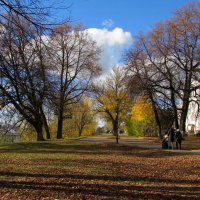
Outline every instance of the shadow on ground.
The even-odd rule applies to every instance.
[[[151,186],[151,182],[161,183],[165,182],[166,183],[176,183],[188,184],[187,180],[179,180],[172,182],[166,179],[159,179],[139,177],[104,176],[80,175],[69,175],[39,174],[17,173],[5,173],[1,172],[0,175],[11,177],[15,176],[20,177],[26,177],[26,181],[0,181],[0,188],[16,190],[22,190],[39,191],[45,193],[57,192],[61,192],[67,195],[72,194],[76,194],[80,193],[84,196],[91,195],[95,195],[100,197],[117,198],[121,197],[130,199],[134,198],[151,199],[180,199],[179,193],[181,193],[181,199],[198,199],[198,195],[200,191],[200,186],[199,188],[200,181],[195,181],[196,186],[189,187],[185,186],[183,187],[175,186],[166,186],[164,187],[157,184],[157,186]],[[115,181],[129,181],[136,182],[142,180],[150,183],[147,188],[145,185],[122,185],[113,183]],[[41,178],[45,181],[40,183]],[[109,181],[113,181],[110,184]],[[38,181],[37,178],[40,178]]]

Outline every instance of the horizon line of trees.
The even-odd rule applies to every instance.
[[[125,54],[125,66],[115,66],[110,74],[100,81],[94,81],[101,73],[99,62],[101,51],[94,41],[88,36],[82,25],[73,25],[68,21],[56,25],[46,26],[44,9],[38,9],[41,13],[37,19],[29,14],[28,7],[14,0],[9,5],[0,0],[5,10],[0,16],[0,98],[1,110],[9,108],[6,113],[11,115],[12,119],[18,124],[25,121],[33,127],[36,132],[37,141],[51,138],[49,126],[50,121],[56,119],[56,139],[63,138],[63,121],[74,116],[73,121],[76,125],[80,137],[83,129],[82,124],[90,123],[94,117],[94,113],[98,113],[101,118],[112,124],[112,128],[118,143],[118,134],[119,126],[135,116],[139,119],[141,126],[146,126],[145,130],[156,131],[161,138],[165,129],[173,124],[185,134],[185,125],[189,106],[191,101],[199,102],[199,98],[200,30],[200,2],[191,3],[176,11],[172,18],[157,24],[148,34],[141,34],[134,40],[133,47]],[[141,110],[141,105],[137,105],[136,100],[142,97],[141,104],[148,109],[151,115],[146,114],[147,118],[152,118],[149,122],[140,122],[144,117],[139,116],[136,108]],[[89,92],[93,103],[87,105],[83,102]],[[156,128],[151,128],[151,122],[156,124]],[[44,129],[47,136],[42,135]],[[12,8],[12,3],[18,5]],[[146,104],[150,103],[151,108]]]

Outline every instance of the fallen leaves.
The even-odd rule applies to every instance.
[[[180,154],[175,154],[172,152],[165,152],[158,150],[150,150],[110,144],[105,145],[85,144],[62,144],[62,147],[49,144],[47,148],[42,150],[41,148],[26,150],[18,148],[12,151],[1,149],[0,160],[0,199],[37,199],[132,199],[199,199],[200,195],[200,156],[195,156]],[[48,152],[48,147],[51,152]]]

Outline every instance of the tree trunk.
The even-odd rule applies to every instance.
[[[44,113],[42,108],[41,107],[41,112],[43,120],[44,127],[46,132],[46,139],[51,139],[51,137],[50,133],[49,128],[46,117]]]
[[[39,121],[39,119],[35,124],[34,126],[36,130],[36,135],[37,133],[36,137],[37,141],[45,141],[44,137],[43,136],[42,126],[43,128],[42,124],[42,120],[40,123]]]
[[[63,109],[62,107],[59,111],[58,119],[58,123],[57,127],[58,125],[57,130],[57,139],[62,139],[63,137],[62,133],[63,125]]]
[[[112,121],[113,129],[113,135],[116,136],[116,121],[114,120]]]
[[[177,108],[175,100],[175,94],[174,96],[173,86],[172,85],[170,86],[171,90],[171,101],[173,109],[174,118],[175,128],[178,129],[179,129],[179,124],[178,119]]]
[[[185,104],[183,101],[182,114],[181,112],[180,125],[180,129],[183,135],[183,137],[186,133],[185,125],[187,117],[187,115],[189,103],[186,102]]]
[[[78,133],[78,137],[81,137],[81,131],[79,129]]]
[[[116,142],[118,145],[119,141],[119,136],[118,131],[119,133],[118,128],[118,115],[117,113],[116,118],[113,122],[113,128],[114,134],[116,138]]]
[[[186,132],[185,125],[187,117],[188,110],[191,90],[190,91],[191,83],[192,72],[190,72],[190,73],[186,75],[186,80],[184,88],[184,94],[183,98],[182,111],[180,121],[180,129],[182,132],[183,136],[184,136]]]
[[[161,124],[159,123],[161,122],[157,123],[158,136],[161,140],[163,138],[162,133]]]
[[[161,130],[162,132],[161,125],[161,124],[158,113],[155,103],[151,94],[150,95],[149,94],[152,105],[153,109],[156,122],[158,131],[158,135],[162,140],[162,134]]]

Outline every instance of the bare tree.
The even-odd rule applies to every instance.
[[[50,50],[50,60],[52,67],[52,73],[54,76],[54,88],[53,92],[54,104],[58,117],[57,139],[62,138],[62,131],[64,115],[64,109],[69,105],[78,102],[84,92],[87,91],[88,87],[94,76],[100,73],[100,68],[98,64],[99,54],[100,50],[96,45],[94,41],[91,40],[84,29],[79,25],[74,27],[68,23],[55,27],[52,32],[50,38],[50,42],[49,46]]]
[[[174,19],[168,23],[168,27],[170,35],[170,38],[168,39],[169,53],[171,55],[168,59],[179,69],[180,73],[180,95],[182,103],[181,112],[180,123],[180,127],[184,134],[185,132],[185,124],[189,107],[191,94],[194,91],[199,87],[199,83],[194,81],[194,76],[199,74],[197,70],[200,65],[200,57],[199,53],[200,47],[200,28],[199,30],[200,22],[200,2],[194,3],[189,4],[176,12]]]
[[[138,43],[129,55],[129,64],[134,68],[140,65],[140,70],[138,72],[144,81],[148,80],[148,85],[152,85],[154,90],[154,94],[159,94],[159,101],[163,99],[173,108],[174,116],[174,120],[176,128],[180,127],[184,134],[185,131],[185,125],[191,93],[199,88],[199,84],[194,80],[198,73],[199,63],[199,42],[200,32],[199,28],[200,17],[199,13],[200,5],[199,3],[191,3],[176,12],[172,19],[156,25],[154,29],[146,36],[142,36],[138,39]],[[148,73],[144,72],[149,67]],[[182,116],[179,118],[178,113]],[[177,103],[178,99],[181,103]]]
[[[0,16],[4,19],[8,19],[5,13],[9,13],[19,17],[33,25],[38,28],[44,28],[44,26],[51,25],[51,24],[46,22],[47,17],[51,17],[49,15],[50,10],[53,9],[53,5],[50,5],[47,7],[42,4],[40,0],[0,0]],[[1,23],[3,22],[2,20]]]
[[[25,20],[14,13],[11,13],[4,21],[3,26],[1,30],[1,34],[0,43],[1,43],[0,58],[1,59],[0,64],[1,81],[0,88],[1,94],[7,99],[7,103],[12,104],[16,109],[24,118],[28,122],[34,127],[37,133],[37,140],[44,140],[42,130],[44,119],[42,107],[47,92],[48,84],[46,73],[46,66],[44,65],[45,55],[45,48],[42,44],[41,36],[38,31],[40,30],[33,25],[29,21]]]

